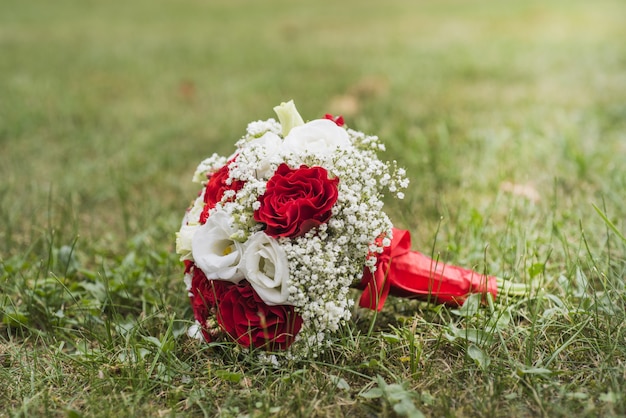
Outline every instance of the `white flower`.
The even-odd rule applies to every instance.
[[[236,283],[242,279],[243,275],[239,267],[240,265],[243,247],[242,244],[232,239],[235,232],[232,226],[232,218],[224,212],[217,211],[208,218],[206,223],[197,229],[192,238],[192,254],[196,265],[204,272],[208,279],[219,279],[229,281]]]
[[[287,136],[293,128],[305,124],[302,118],[298,112],[292,99],[288,102],[284,102],[274,108],[275,113],[277,114],[282,127],[282,132],[283,138]]]
[[[266,132],[264,135],[249,142],[248,146],[256,148],[255,151],[259,157],[259,161],[257,162],[256,175],[257,178],[266,178],[273,174],[271,171],[271,160],[278,152],[282,143],[282,139],[274,133],[270,132]]]
[[[199,196],[195,200],[193,204],[186,213],[182,221],[182,225],[199,225],[199,221],[205,205],[204,200],[204,196],[207,189],[203,188]]]
[[[180,261],[189,260],[193,260],[192,255],[192,239],[196,231],[200,226],[198,225],[183,225],[179,231],[176,235],[176,253],[180,255]]]
[[[256,233],[250,237],[245,246],[242,266],[246,278],[251,285],[264,302],[269,305],[280,305],[286,303],[289,295],[288,285],[289,271],[289,266],[286,254],[277,241],[262,231]]]
[[[201,331],[201,325],[198,321],[194,321],[196,322],[188,328],[187,333],[187,334],[190,338],[195,339],[201,341],[205,341],[204,337]]]
[[[317,119],[300,126],[293,128],[285,138],[283,144],[283,149],[296,155],[308,154],[315,153],[315,154],[328,155],[351,147],[350,137],[344,129],[336,125],[333,121],[326,119]]]

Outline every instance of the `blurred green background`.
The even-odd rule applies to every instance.
[[[0,216],[7,220],[3,252],[13,252],[30,226],[43,224],[49,214],[66,211],[61,218],[92,240],[103,234],[135,233],[181,212],[195,191],[188,180],[198,161],[215,151],[227,155],[249,121],[272,117],[272,105],[293,98],[306,120],[328,112],[344,114],[351,127],[380,135],[388,144],[387,158],[397,159],[408,168],[414,181],[407,200],[414,214],[439,218],[438,202],[444,197],[452,203],[490,201],[502,182],[529,184],[543,196],[552,192],[555,177],[569,189],[581,189],[589,179],[598,190],[606,183],[592,178],[622,170],[615,157],[625,155],[623,131],[626,114],[626,27],[622,24],[626,8],[622,1],[604,0],[592,3],[580,1],[323,1],[312,3],[285,1],[81,1],[29,2],[2,0],[0,18],[0,174],[3,194]],[[416,229],[416,218],[401,221]]]

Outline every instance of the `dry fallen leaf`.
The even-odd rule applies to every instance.
[[[536,203],[540,200],[540,196],[538,192],[533,185],[529,184],[518,184],[506,181],[500,184],[500,190],[510,193],[516,196],[519,196],[525,198],[534,203]]]

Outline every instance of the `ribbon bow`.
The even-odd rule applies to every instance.
[[[461,306],[468,296],[473,293],[491,293],[495,299],[497,292],[497,279],[492,276],[487,276],[471,270],[445,264],[434,260],[416,251],[411,251],[411,241],[409,231],[393,228],[393,238],[390,246],[385,248],[382,254],[379,254],[374,275],[366,267],[360,285],[363,290],[359,303],[361,307],[381,311],[388,295],[410,298],[416,298],[456,306]]]

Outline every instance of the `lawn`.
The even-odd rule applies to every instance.
[[[574,1],[403,0],[300,3],[286,0],[78,1],[35,2],[0,0],[0,388],[0,416],[288,416],[503,416],[626,416],[626,207],[626,25],[626,5],[622,0]],[[405,166],[412,182],[403,201],[389,200],[386,209],[397,227],[411,230],[414,248],[450,263],[488,272],[516,283],[534,284],[525,296],[457,309],[398,299],[389,300],[380,316],[358,308],[331,348],[319,356],[273,367],[228,344],[200,345],[184,332],[193,320],[174,243],[182,215],[198,189],[190,180],[199,161],[215,152],[229,156],[249,121],[273,117],[272,106],[293,98],[305,119],[342,113],[350,127],[380,136],[388,147],[382,156]]]

